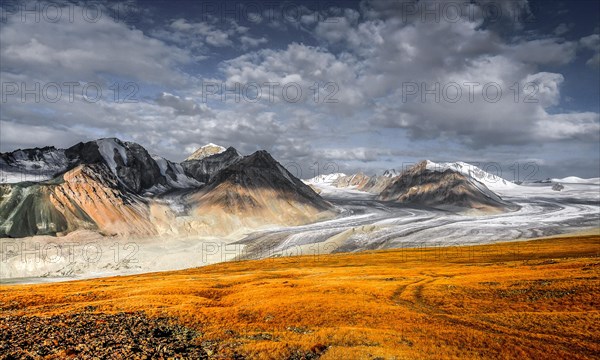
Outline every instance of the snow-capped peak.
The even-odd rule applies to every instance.
[[[323,174],[304,181],[307,184],[331,184],[335,181],[341,177],[343,177],[347,175],[343,173],[333,173],[331,174]]]
[[[186,160],[200,160],[207,157],[225,152],[227,150],[225,147],[211,143],[210,143],[201,147],[189,156]]]
[[[482,183],[492,191],[498,191],[512,189],[519,186],[498,176],[489,173],[473,165],[464,162],[444,163],[437,163],[427,160],[426,163],[426,169],[432,171],[443,172],[449,169],[474,179]]]
[[[600,178],[595,178],[585,179],[574,176],[571,176],[560,179],[551,179],[551,181],[556,183],[575,184],[586,184],[595,185],[600,184]]]
[[[395,169],[389,169],[384,171],[382,176],[391,178],[395,177],[399,175],[399,172]]]

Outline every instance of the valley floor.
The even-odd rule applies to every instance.
[[[64,237],[40,236],[17,239],[0,239],[0,256],[2,260],[0,284],[46,282],[185,269],[236,259],[256,259],[281,256],[321,254],[405,248],[453,246],[465,246],[527,239],[593,230],[600,228],[600,184],[565,184],[563,191],[555,191],[547,184],[513,187],[500,193],[504,199],[519,206],[519,210],[487,215],[451,212],[420,206],[401,204],[376,200],[375,195],[350,189],[342,189],[326,186],[322,188],[321,195],[335,206],[340,213],[337,218],[305,225],[284,227],[265,224],[262,228],[247,229],[240,227],[237,232],[225,237],[166,234],[150,238],[103,237],[89,231],[76,231]],[[177,197],[167,199],[177,205]]]
[[[25,285],[4,285],[0,287],[0,358],[28,354],[35,358],[60,358],[93,353],[101,356],[109,352],[126,357],[199,353],[209,358],[292,359],[502,359],[588,359],[597,358],[600,349],[600,234],[485,245],[388,250],[308,256],[283,257],[249,261],[235,261],[186,270],[49,284]],[[87,334],[99,334],[93,342]]]

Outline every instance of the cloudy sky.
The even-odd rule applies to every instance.
[[[102,137],[115,137],[140,143],[153,153],[180,162],[198,147],[209,142],[236,147],[242,154],[265,148],[299,177],[307,178],[319,173],[367,171],[373,173],[423,160],[472,162],[510,180],[528,180],[567,176],[600,177],[600,37],[598,1],[422,1],[402,0],[322,1],[198,1],[50,2],[1,0],[0,16],[0,151],[49,145],[63,147]]]

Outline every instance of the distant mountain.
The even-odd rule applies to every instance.
[[[323,174],[304,181],[307,184],[325,184],[329,185],[334,183],[337,180],[342,177],[346,177],[346,174],[342,173],[334,173],[330,174]]]
[[[570,176],[560,179],[552,179],[549,181],[554,183],[571,184],[578,184],[595,185],[599,185],[600,183],[600,178],[593,178],[585,179],[574,176]]]
[[[196,160],[201,160],[207,157],[225,152],[227,149],[224,147],[211,143],[208,144],[198,149],[185,160],[189,161]]]
[[[392,176],[393,173],[389,172],[383,175],[379,175],[373,176],[358,190],[360,190],[374,194],[379,194],[391,184],[397,176]]]
[[[341,176],[330,184],[340,188],[350,188],[378,195],[380,200],[416,204],[457,210],[476,209],[487,212],[503,211],[512,209],[513,205],[503,200],[494,191],[503,191],[518,188],[517,185],[499,177],[488,173],[472,165],[461,162],[439,164],[426,160],[401,173],[393,169],[387,170],[381,175],[368,176],[361,172],[353,175]],[[313,185],[318,189],[319,183]]]
[[[380,200],[423,205],[459,211],[472,209],[487,213],[504,211],[515,209],[513,205],[505,201],[478,179],[489,179],[487,176],[469,166],[468,168],[464,166],[439,166],[429,161],[423,161],[400,174],[379,196]],[[471,176],[472,175],[479,175],[479,177]]]
[[[450,170],[460,173],[483,184],[491,190],[496,191],[504,191],[518,188],[520,186],[498,176],[489,173],[473,165],[464,162],[446,163],[437,163],[427,160],[425,165],[428,170],[436,172],[443,172]],[[386,187],[392,183],[392,180],[403,174],[395,169],[389,169],[384,171],[382,175],[378,175],[368,176],[363,173],[345,176],[338,179],[332,184],[338,187],[348,187],[353,186],[358,190],[378,194],[382,192]]]
[[[428,170],[438,172],[444,172],[448,170],[455,171],[468,177],[476,180],[483,184],[488,188],[494,191],[511,190],[520,186],[498,176],[489,173],[473,165],[464,162],[446,163],[435,163],[428,160],[426,162],[426,166]]]
[[[334,186],[343,188],[348,187],[355,187],[361,189],[369,180],[371,178],[362,172],[358,172],[360,173],[340,177],[332,183]]]
[[[0,153],[0,183],[14,183],[24,181],[40,181],[52,178],[55,174],[65,171],[69,165],[69,160],[65,155],[65,150],[52,147],[18,150],[7,153]]]
[[[44,171],[44,178],[36,182],[20,182],[0,184],[0,236],[19,237],[39,235],[60,235],[82,229],[94,230],[108,235],[137,235],[141,236],[172,233],[225,235],[240,230],[241,226],[254,227],[277,224],[297,224],[313,221],[323,216],[330,216],[331,205],[323,200],[311,189],[292,175],[264,150],[243,158],[234,148],[177,164],[157,156],[152,157],[141,145],[112,138],[80,143],[68,149],[45,148],[21,150],[0,155],[2,172]]]
[[[368,176],[361,172],[357,173],[357,174],[340,177],[333,182],[332,185],[342,188],[351,187],[357,190],[363,191],[375,194],[378,194],[386,188],[393,181],[395,170],[389,170],[380,175]]]

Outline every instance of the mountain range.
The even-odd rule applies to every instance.
[[[145,236],[166,235],[193,235],[224,236],[264,227],[300,225],[334,217],[337,213],[334,206],[319,195],[323,186],[354,189],[374,194],[375,200],[439,208],[457,212],[474,211],[489,213],[508,211],[516,208],[493,191],[518,186],[489,174],[474,166],[464,163],[437,164],[426,160],[404,171],[388,170],[380,175],[368,176],[363,173],[348,175],[340,173],[320,176],[305,182],[296,178],[266,151],[259,151],[243,157],[235,148],[209,144],[198,149],[180,164],[149,153],[139,144],[110,137],[74,145],[66,150],[49,147],[19,150],[0,155],[0,237],[23,237],[41,235],[61,235],[84,229],[107,235]]]
[[[362,172],[350,175],[338,174],[328,178],[324,175],[305,181],[318,189],[323,186],[332,186],[338,188],[349,188],[373,194],[377,200],[432,207],[460,212],[473,211],[484,213],[494,213],[519,209],[518,207],[502,199],[495,191],[501,191],[514,188],[518,185],[484,171],[475,166],[463,162],[449,163],[435,163],[427,160],[419,163],[403,171],[392,169],[384,171],[381,175],[368,176]]]
[[[200,149],[180,164],[150,154],[139,144],[108,138],[77,144],[67,149],[58,149],[51,147],[21,150],[0,154],[0,169],[5,179],[13,181],[0,184],[0,237],[19,237],[42,235],[61,235],[80,229],[94,230],[106,235],[139,235],[182,234],[222,235],[245,228],[272,225],[295,225],[333,216],[332,207],[309,187],[297,179],[267,153],[262,151],[246,156],[240,155],[234,148],[222,149],[211,144],[208,148]],[[38,175],[37,181],[18,181],[18,177],[24,175]]]

